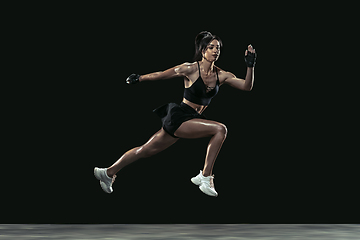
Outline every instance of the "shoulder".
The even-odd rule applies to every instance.
[[[219,78],[220,83],[223,84],[226,80],[234,78],[236,78],[236,76],[232,73],[224,70],[216,66]]]
[[[226,71],[222,69],[217,66],[215,66],[218,72],[219,78],[221,74],[222,77],[235,77],[235,75],[233,73]]]
[[[179,65],[175,67],[175,72],[179,74],[181,74],[188,75],[193,73],[197,71],[198,69],[197,62],[189,63],[190,62],[186,62],[184,63]]]
[[[194,70],[194,69],[196,70],[198,69],[198,65],[197,62],[189,63],[190,62],[186,62],[184,63],[178,66],[180,66],[184,68]]]

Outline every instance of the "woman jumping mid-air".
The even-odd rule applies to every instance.
[[[196,36],[195,41],[195,47],[196,51],[193,63],[184,63],[162,72],[157,72],[145,75],[131,74],[126,80],[126,84],[134,84],[145,81],[151,81],[174,78],[175,77],[184,77],[184,84],[185,86],[183,100],[180,104],[173,103],[169,103],[153,110],[161,118],[162,124],[162,128],[156,133],[142,146],[133,148],[124,154],[111,166],[107,168],[99,168],[95,167],[94,172],[95,177],[100,181],[101,188],[107,193],[113,192],[112,185],[116,177],[116,173],[129,164],[139,159],[152,156],[164,150],[172,145],[181,138],[193,139],[207,137],[211,138],[207,148],[207,152],[204,167],[197,176],[194,177],[190,180],[204,193],[210,196],[218,196],[214,186],[212,171],[217,156],[227,135],[227,129],[225,125],[215,121],[207,120],[202,114],[210,103],[212,98],[217,94],[221,85],[226,84],[241,90],[248,91],[252,90],[254,79],[254,69],[256,57],[255,50],[250,44],[245,52],[245,60],[247,67],[247,71],[245,79],[240,79],[230,72],[224,71],[213,64],[219,59],[222,42],[219,37],[213,35],[209,32],[203,31]]]

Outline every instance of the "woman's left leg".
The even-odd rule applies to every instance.
[[[191,180],[194,184],[199,185],[199,189],[206,194],[210,196],[219,196],[215,189],[214,185],[212,172],[215,161],[225,139],[227,134],[227,129],[225,125],[217,122],[208,120],[200,119],[193,119],[183,123],[177,130],[175,133],[175,136],[183,138],[193,138],[212,137],[208,145],[203,171],[199,173],[196,177],[192,178]]]
[[[203,175],[206,177],[212,175],[213,166],[225,139],[227,135],[227,129],[225,125],[221,123],[209,120],[201,119],[193,119],[183,123],[177,130],[174,135],[181,138],[187,138],[192,139],[196,138],[211,137],[210,141],[207,148],[207,152],[204,166],[203,171]]]

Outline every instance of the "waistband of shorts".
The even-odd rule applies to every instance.
[[[199,115],[200,116],[202,115],[198,113],[195,109],[183,102],[181,102],[180,105],[181,108],[190,113]]]

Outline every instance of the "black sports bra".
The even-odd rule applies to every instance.
[[[206,85],[201,77],[200,70],[199,62],[197,62],[198,64],[199,72],[199,76],[197,80],[193,83],[191,87],[187,88],[184,89],[184,98],[193,103],[206,106],[209,105],[213,97],[218,93],[219,89],[219,79],[218,74],[216,69],[217,80],[216,85],[214,88],[209,87]]]

